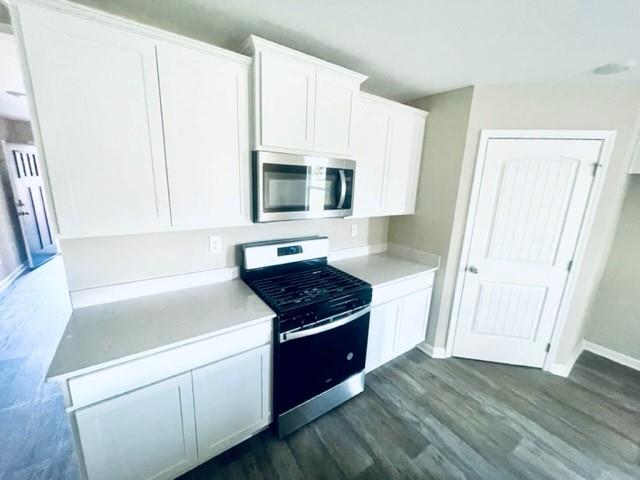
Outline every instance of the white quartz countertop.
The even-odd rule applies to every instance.
[[[82,374],[182,345],[271,319],[275,314],[241,279],[235,279],[219,283],[76,309],[71,316],[47,374],[47,379],[60,379]]]
[[[333,266],[363,280],[376,287],[421,274],[434,271],[438,269],[438,264],[420,263],[401,258],[388,252],[364,256],[331,262]]]

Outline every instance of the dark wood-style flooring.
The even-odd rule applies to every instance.
[[[640,479],[640,373],[585,352],[567,380],[537,370],[458,359],[434,360],[415,349],[368,375],[365,392],[280,442],[267,430],[183,476],[183,480],[206,479],[332,479],[569,479]],[[0,299],[0,480],[77,480],[79,475],[61,395],[56,386],[43,383],[44,374],[68,318],[69,308],[62,264],[58,258],[18,280]]]
[[[416,349],[367,375],[365,392],[282,441],[275,439],[270,432],[264,432],[183,476],[183,480],[208,479],[497,479],[640,479],[640,373],[589,353],[582,355],[568,380],[532,369],[458,359],[432,360]]]

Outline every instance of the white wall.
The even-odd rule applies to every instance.
[[[67,240],[61,240],[61,250],[65,263],[70,290],[109,285],[236,265],[235,248],[237,244],[255,241],[313,235],[327,235],[330,240],[330,248],[334,250],[386,243],[388,222],[386,218],[349,220],[343,219],[310,220],[264,224],[212,230],[194,230],[177,232]],[[222,237],[223,247],[221,253],[216,255],[209,254],[209,235],[218,235]],[[357,237],[351,237],[351,227],[354,223],[358,225]]]
[[[620,219],[602,278],[598,285],[588,316],[585,329],[585,339],[591,342],[623,354],[640,360],[640,190],[640,175],[630,175],[629,181]]]

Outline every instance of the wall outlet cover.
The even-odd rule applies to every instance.
[[[221,252],[222,246],[222,241],[220,236],[210,236],[209,239],[209,248],[210,254],[218,254]]]
[[[358,224],[354,224],[352,225],[351,226],[351,236],[353,237],[357,237],[358,233]]]

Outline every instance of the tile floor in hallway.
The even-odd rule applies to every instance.
[[[332,479],[501,479],[530,478],[627,480],[640,478],[640,373],[585,352],[567,380],[532,369],[457,359],[433,360],[415,349],[368,375],[366,392],[280,442],[268,430],[185,475],[183,479]],[[57,258],[19,280],[0,297],[0,480],[78,480],[79,474],[61,396],[56,386],[43,383],[43,378],[70,312],[61,259]]]

